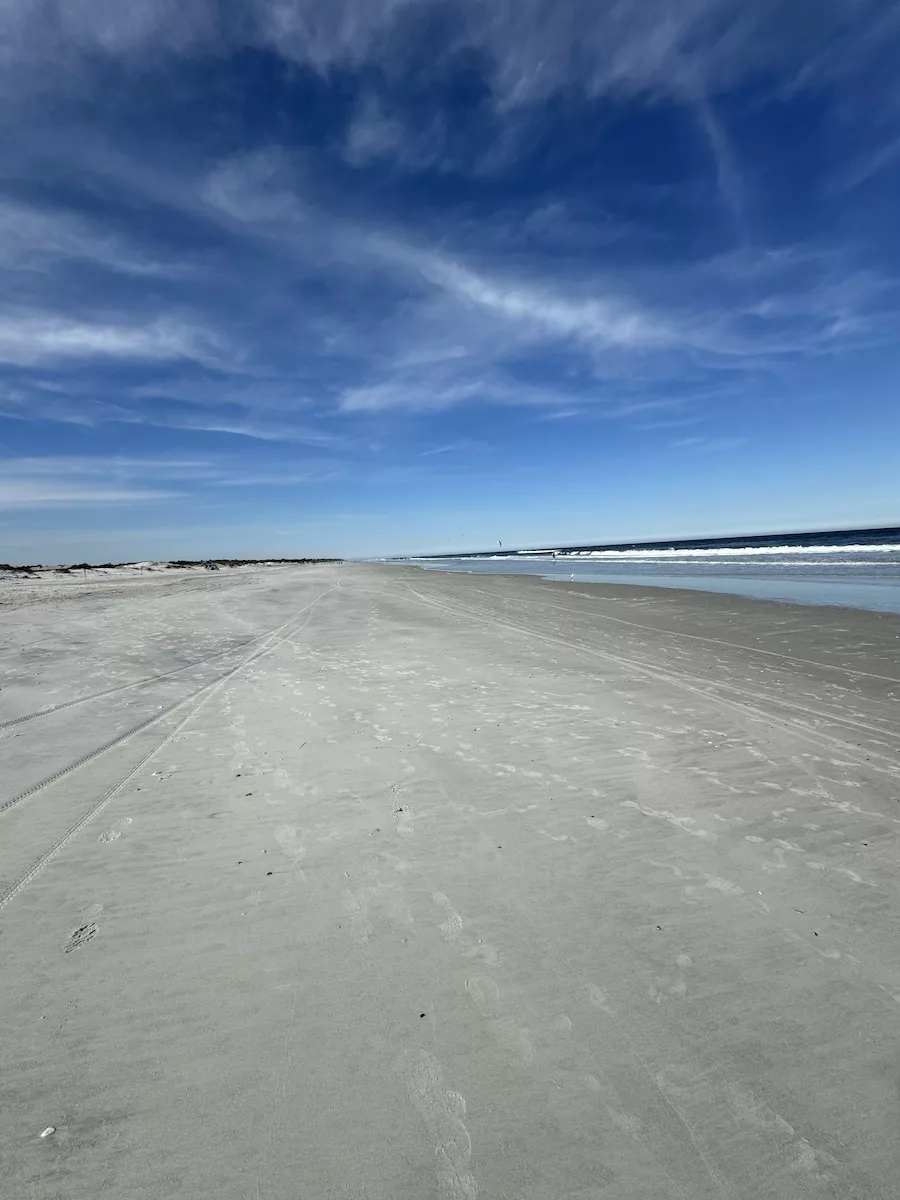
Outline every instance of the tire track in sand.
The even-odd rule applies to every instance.
[[[547,634],[478,611],[450,605],[423,596],[407,584],[409,592],[421,603],[460,619],[471,620],[605,660],[646,677],[701,697],[706,701],[729,707],[749,718],[792,733],[817,745],[832,749],[837,748],[858,767],[896,778],[900,775],[900,763],[896,759],[873,750],[863,755],[859,747],[833,735],[814,728],[795,718],[764,710],[751,703],[748,699],[759,700],[797,712],[808,710],[775,696],[750,693],[736,685],[697,680],[687,675],[661,671],[646,663],[588,645]],[[849,726],[849,719],[837,722]],[[742,699],[726,695],[726,691]]]
[[[329,589],[285,622],[266,635],[263,644],[239,663],[209,683],[203,685],[179,700],[159,710],[155,714],[80,757],[73,762],[0,804],[0,813],[4,812],[124,742],[133,736],[163,720],[198,696],[224,682],[279,642],[300,631],[305,625],[280,637],[281,631],[297,620],[298,616],[312,608],[333,589]]]
[[[193,699],[197,701],[166,736],[150,750],[111,788],[97,801],[41,856],[0,894],[0,910],[8,903],[51,862],[80,831],[119,794],[122,789],[182,730],[216,692],[241,670],[308,624],[315,606],[335,589],[337,584],[319,595],[316,599],[293,615],[291,619],[275,629],[269,636],[269,644],[261,647],[243,661],[214,681],[173,707],[181,707]],[[281,636],[281,631],[307,611],[309,615],[301,627]]]

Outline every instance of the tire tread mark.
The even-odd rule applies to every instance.
[[[820,718],[867,734],[878,733],[890,739],[894,731],[874,719],[863,723],[837,713],[826,712],[804,705],[802,711],[807,715]],[[684,674],[682,678],[688,682],[697,684],[705,688],[720,688],[731,691],[750,699],[760,700],[796,710],[798,706],[778,696],[754,691],[721,681],[702,679]],[[588,647],[581,644],[572,642],[567,644],[599,654],[614,658],[614,653]],[[793,659],[793,661],[815,665],[827,665],[815,663],[811,660]],[[722,645],[732,646],[736,649],[747,649],[737,644],[721,642]],[[659,630],[657,631],[667,637],[669,631]],[[888,680],[889,677],[871,676],[875,678]],[[560,608],[555,605],[547,605],[546,608]],[[488,592],[480,592],[481,595],[490,596]],[[650,630],[654,627],[639,626]],[[702,639],[714,642],[718,639]],[[588,610],[574,610],[583,613]],[[701,635],[681,635],[693,637]],[[530,602],[532,606],[536,606],[535,602]],[[621,622],[627,624],[631,622]],[[781,656],[787,658],[791,656]]]
[[[812,728],[793,718],[774,716],[746,702],[712,692],[707,681],[692,682],[689,678],[665,673],[637,661],[589,646],[543,633],[471,610],[451,606],[423,596],[407,584],[408,589],[420,602],[459,617],[478,620],[546,642],[608,660],[621,666],[662,682],[667,682],[706,699],[727,705],[750,716],[754,719],[781,726],[816,743],[840,748],[842,752],[853,758],[859,766],[897,778],[899,764],[889,756],[873,751],[862,758],[858,747],[839,738]],[[731,685],[720,684],[715,686],[741,694],[740,690]],[[879,758],[885,765],[879,766],[869,760]],[[767,701],[777,704],[776,697],[762,697]]]
[[[136,734],[158,723],[198,696],[224,682],[242,668],[248,665],[268,649],[272,648],[268,643],[296,620],[299,615],[319,602],[329,591],[322,593],[309,605],[292,615],[290,619],[264,636],[263,644],[238,664],[213,681],[204,685],[104,744],[87,753],[68,765],[0,804],[0,814],[6,811],[120,744]],[[285,633],[279,640],[285,640],[306,626]]]
[[[527,600],[518,597],[513,602],[523,606],[553,609],[570,614],[594,616],[603,620],[673,637],[691,639],[797,663],[893,683],[900,683],[900,678],[883,675],[852,667],[812,660],[759,647],[755,647],[685,631],[667,630],[588,609],[550,603],[545,601]],[[482,595],[493,599],[491,593],[482,589],[472,589]]]
[[[141,687],[161,680],[170,678],[194,668],[203,666],[229,654],[241,652],[256,641],[265,640],[271,633],[263,633],[249,638],[238,644],[170,671],[142,678],[133,682],[119,685],[15,717],[0,722],[0,730],[14,726],[123,691]],[[205,591],[205,587],[196,585],[192,587],[183,587],[178,594],[196,591]],[[50,638],[41,640],[54,640]]]
[[[162,741],[151,750],[116,784],[105,793],[102,798],[98,801],[70,827],[68,831],[58,840],[16,880],[0,894],[0,910],[11,900],[52,861],[70,840],[119,793],[124,786],[176,735],[207,700],[210,696],[203,696]]]
[[[145,686],[207,664],[230,653],[239,652],[260,638],[265,638],[268,634],[262,634],[255,638],[250,638],[242,643],[170,671],[151,676],[80,697],[12,718],[0,722],[0,730],[53,714],[66,709],[124,691]]]
[[[84,814],[41,856],[0,894],[0,910],[10,901],[54,859],[59,853],[121,790],[136,775],[178,734],[219,688],[246,666],[307,626],[312,617],[311,612],[304,624],[281,637],[277,636],[285,626],[296,620],[299,615],[313,608],[338,585],[318,595],[316,599],[293,615],[290,621],[279,627],[270,634],[271,644],[260,648],[245,660],[214,681],[180,702],[177,708],[193,699],[198,700],[172,730],[133,767]]]

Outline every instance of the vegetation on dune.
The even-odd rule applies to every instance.
[[[208,562],[220,567],[231,567],[272,564],[283,565],[310,565],[324,563],[335,563],[344,561],[338,558],[270,558],[262,559],[221,558],[198,560],[173,560],[166,563],[161,562],[153,565],[170,569],[184,569],[205,566]],[[44,568],[42,564],[31,564],[15,565],[7,563],[0,563],[0,572],[31,575],[46,569],[58,574],[69,574],[75,571],[106,570],[137,565],[133,561],[117,563],[109,562],[97,564],[82,562],[54,568]],[[148,566],[147,570],[155,569]]]

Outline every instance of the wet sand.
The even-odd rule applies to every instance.
[[[449,1200],[894,1198],[900,1176],[897,1030],[900,1025],[900,719],[900,616],[800,607],[708,594],[347,565],[248,569],[162,578],[71,582],[60,594],[8,583],[0,595],[0,1134],[3,1200],[206,1200]]]

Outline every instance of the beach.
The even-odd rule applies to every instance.
[[[885,1200],[897,1194],[898,1026],[900,1019],[900,615],[648,587],[555,583],[528,576],[451,574],[390,565],[337,564],[95,575],[0,586],[0,1133],[3,1200],[297,1200],[598,1200],[776,1200],[821,1197]]]

